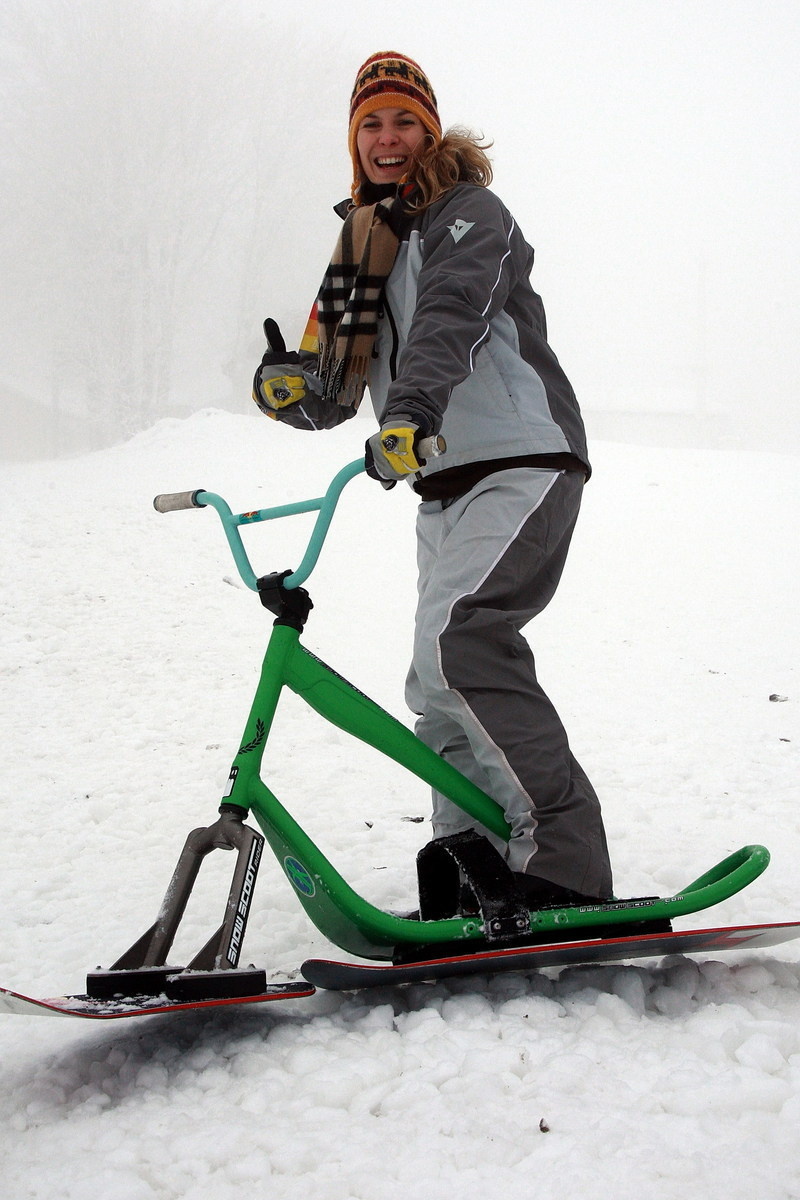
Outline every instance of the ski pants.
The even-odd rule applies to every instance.
[[[563,724],[538,681],[533,654],[520,630],[549,603],[560,579],[580,505],[584,481],[581,474],[525,467],[498,471],[452,502],[422,501],[417,522],[419,583],[413,660],[406,687],[407,705],[418,715],[417,736],[501,804],[512,832],[507,845],[440,793],[433,793],[433,831],[436,838],[473,828],[488,837],[512,868],[591,896],[612,895],[611,870],[598,798],[571,751]]]

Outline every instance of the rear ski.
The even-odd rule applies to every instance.
[[[669,955],[757,949],[773,946],[800,937],[800,921],[762,925],[744,925],[685,931],[662,931],[618,937],[605,937],[483,950],[475,952],[394,964],[380,964],[311,959],[304,962],[300,970],[307,981],[317,987],[330,990],[347,990],[431,981],[474,974],[490,974],[500,971],[523,971],[548,967],[619,962],[634,959]]]

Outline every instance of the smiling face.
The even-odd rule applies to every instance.
[[[386,107],[369,113],[360,123],[356,137],[356,143],[361,167],[368,180],[374,184],[397,183],[406,175],[412,165],[414,148],[426,137],[426,129],[420,119],[410,111],[395,107]]]

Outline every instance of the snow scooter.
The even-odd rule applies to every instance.
[[[210,507],[218,513],[240,577],[275,618],[251,708],[214,825],[190,832],[154,924],[108,969],[89,973],[85,995],[38,1000],[0,988],[0,1013],[50,1013],[106,1019],[175,1010],[308,997],[317,987],[343,989],[497,971],[773,945],[800,935],[800,922],[675,931],[671,920],[712,907],[751,883],[768,866],[769,853],[762,845],[743,846],[672,897],[638,898],[529,911],[503,860],[487,840],[474,831],[432,841],[418,853],[419,913],[407,917],[380,910],[355,892],[262,780],[262,761],[282,691],[288,687],[331,724],[373,747],[449,798],[492,833],[507,841],[509,832],[501,806],[419,740],[415,734],[306,649],[299,640],[313,605],[303,585],[315,567],[343,488],[365,469],[361,459],[339,470],[322,497],[234,515],[222,497],[204,490],[156,496],[154,506],[160,513]],[[301,981],[268,982],[265,970],[238,966],[265,839],[315,927],[338,948],[367,962],[310,959],[301,964]],[[166,961],[203,859],[220,847],[237,853],[222,924],[186,967],[171,965]],[[299,568],[256,577],[242,540],[239,527],[315,511],[317,516]],[[251,812],[262,832],[244,823]],[[472,904],[462,905],[465,880]]]

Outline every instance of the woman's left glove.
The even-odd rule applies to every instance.
[[[275,321],[269,318],[263,324],[269,348],[255,374],[253,384],[253,400],[266,415],[275,418],[278,411],[307,397],[307,387],[302,371],[300,355],[296,352],[286,352],[285,342]]]
[[[417,459],[416,444],[419,433],[418,427],[412,423],[396,424],[392,423],[384,426],[367,440],[365,448],[365,460],[366,472],[370,477],[379,481],[387,488],[393,487],[396,482],[420,470],[422,463]]]
[[[429,456],[438,457],[446,450],[444,439],[440,436],[430,436],[430,430],[423,430],[415,423],[400,419],[395,422],[388,422],[367,441],[365,449],[366,474],[382,483],[385,488],[393,487],[396,482],[420,470],[426,463]]]

